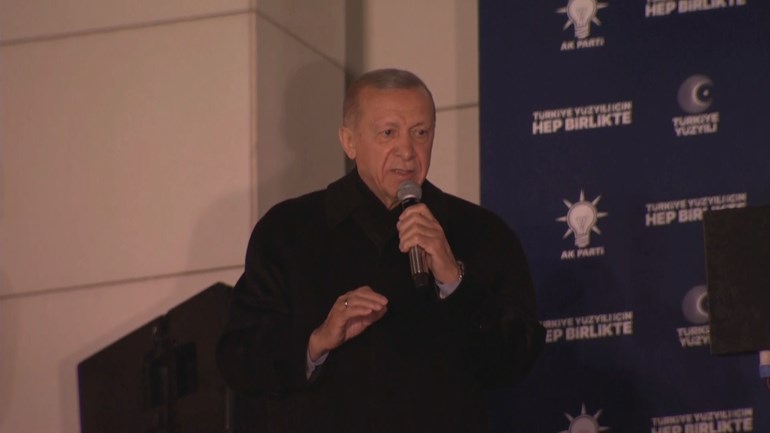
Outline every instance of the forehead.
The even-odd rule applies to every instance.
[[[424,120],[432,120],[433,114],[433,107],[429,94],[423,89],[418,87],[406,89],[380,89],[369,87],[362,90],[358,96],[358,104],[361,117],[368,118],[376,118],[388,116],[396,116],[416,120],[420,118],[428,117]]]

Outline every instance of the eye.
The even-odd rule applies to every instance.
[[[393,128],[387,129],[386,129],[380,132],[383,137],[390,138],[394,136],[395,136],[395,130]]]
[[[413,131],[413,133],[416,137],[420,138],[424,138],[428,136],[429,134],[429,130],[424,128],[418,128]]]

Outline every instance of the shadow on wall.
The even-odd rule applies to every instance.
[[[342,100],[344,96],[344,71],[326,61],[318,61],[299,69],[287,79],[277,77],[278,71],[261,72],[258,84],[257,143],[257,185],[258,215],[263,216],[270,207],[283,200],[323,188],[344,173],[344,154],[337,140],[337,132],[341,122]],[[283,85],[283,89],[275,89],[277,85]]]
[[[0,368],[0,389],[4,390],[0,394],[0,425],[2,425],[6,414],[8,413],[12,392],[12,381],[15,359],[15,348],[19,346],[15,340],[19,337],[16,333],[4,331],[17,329],[17,311],[7,308],[7,305],[0,305],[0,352],[3,368]],[[3,263],[0,261],[0,293],[15,293],[7,276],[3,268]],[[3,167],[0,163],[0,223],[3,221],[5,212],[3,207],[5,192],[5,187]],[[6,302],[0,299],[0,304]],[[0,253],[0,260],[2,259],[1,251]]]
[[[0,368],[0,396],[0,426],[4,423],[6,416],[9,412],[15,384],[13,380],[19,344],[18,341],[20,336],[16,331],[18,328],[18,317],[19,313],[18,308],[12,308],[8,305],[8,301],[0,299],[0,362],[2,362],[2,368]],[[0,268],[0,287],[2,287],[4,292],[14,293],[6,274],[2,268]],[[0,209],[0,220],[2,219]]]

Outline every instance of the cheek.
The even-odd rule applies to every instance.
[[[379,164],[383,173],[387,171],[388,167],[389,167],[393,164],[394,154],[395,153],[392,149],[388,148],[383,148],[377,155],[378,160],[378,164]]]
[[[420,154],[420,158],[423,165],[427,168],[427,167],[430,163],[432,150],[432,146],[426,146],[425,148],[421,150]]]

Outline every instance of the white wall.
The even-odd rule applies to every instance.
[[[434,92],[439,112],[434,159],[429,178],[448,191],[478,202],[478,105],[475,1],[407,0],[366,0],[354,9],[346,0],[135,0],[0,0],[0,431],[31,432],[79,432],[76,366],[81,360],[217,281],[236,282],[252,223],[276,201],[323,186],[343,173],[343,158],[336,141],[346,66],[353,71],[388,66],[408,68],[422,76]],[[359,25],[351,25],[345,11],[355,10]]]

